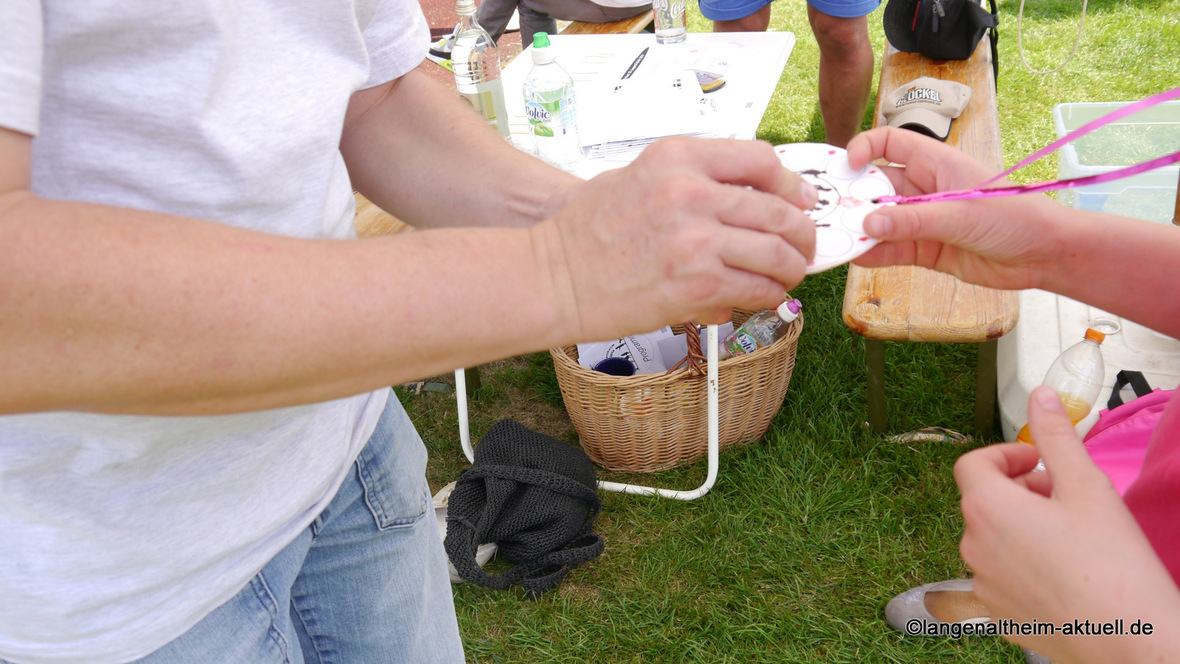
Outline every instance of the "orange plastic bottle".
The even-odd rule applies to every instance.
[[[1050,367],[1043,382],[1057,391],[1071,421],[1076,424],[1089,414],[1100,392],[1104,378],[1104,363],[1101,351],[1101,344],[1106,337],[1102,332],[1090,328],[1086,330],[1084,340],[1062,352]],[[1027,423],[1019,432],[1016,440],[1029,444],[1033,443]]]

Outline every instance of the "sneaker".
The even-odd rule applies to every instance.
[[[453,33],[443,37],[438,41],[431,45],[428,54],[428,58],[437,63],[450,60],[455,38]]]

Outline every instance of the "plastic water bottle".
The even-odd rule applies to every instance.
[[[1056,390],[1062,401],[1067,415],[1075,425],[1089,414],[1100,392],[1104,378],[1104,362],[1100,347],[1105,337],[1102,332],[1088,328],[1082,341],[1068,348],[1059,355],[1050,367],[1042,384],[1047,385]],[[1029,444],[1033,443],[1027,423],[1018,433],[1017,440]]]
[[[458,92],[474,107],[477,112],[505,138],[510,137],[502,83],[498,49],[488,33],[478,23],[476,17],[476,5],[474,0],[458,0],[456,7],[459,18],[452,49],[451,62]]]
[[[756,313],[726,338],[721,345],[721,359],[753,352],[769,346],[787,334],[789,324],[797,318],[803,305],[797,298],[779,304],[776,310],[768,310]]]
[[[582,158],[577,122],[577,113],[573,80],[557,61],[547,33],[539,32],[534,34],[532,49],[533,66],[523,85],[523,92],[526,114],[530,125],[535,155],[547,162],[564,170],[568,170]]]

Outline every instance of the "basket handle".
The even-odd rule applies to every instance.
[[[698,325],[690,321],[684,324],[687,349],[687,355],[665,373],[670,373],[686,365],[690,376],[697,378],[704,376],[706,372],[705,362],[707,358],[702,349]]]

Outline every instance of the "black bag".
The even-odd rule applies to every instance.
[[[459,575],[466,581],[504,591],[519,580],[530,598],[535,598],[555,587],[576,565],[598,558],[604,547],[602,538],[590,529],[602,507],[597,491],[596,474],[591,460],[581,449],[533,431],[513,420],[505,419],[495,423],[476,446],[473,466],[461,472],[449,499],[444,549]],[[516,566],[496,576],[488,574],[474,561],[478,545],[495,541],[499,552]]]
[[[900,51],[920,53],[934,60],[968,60],[985,33],[989,34],[995,78],[998,82],[998,16],[994,0],[989,0],[990,11],[983,8],[977,0],[889,0],[884,13],[884,30],[889,43]]]

